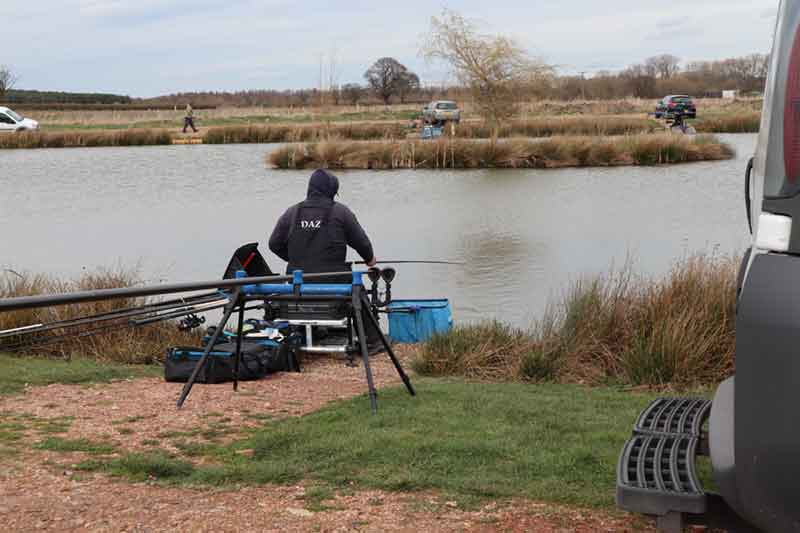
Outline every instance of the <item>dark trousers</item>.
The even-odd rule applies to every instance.
[[[196,128],[192,117],[185,117],[185,119],[183,129],[183,133],[185,133],[187,129],[187,127],[191,127],[191,129],[195,132],[199,131]]]

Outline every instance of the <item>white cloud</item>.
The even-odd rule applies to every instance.
[[[5,24],[0,37],[0,63],[11,63],[21,75],[21,86],[40,89],[97,90],[147,95],[193,89],[286,88],[316,85],[319,55],[336,48],[340,59],[341,81],[361,81],[362,72],[378,57],[392,55],[419,72],[428,81],[440,82],[446,75],[439,65],[425,65],[416,53],[420,37],[439,8],[426,0],[407,0],[401,3],[366,3],[344,0],[333,3],[322,0],[99,0],[2,0]],[[555,2],[460,0],[456,6],[465,16],[485,22],[485,30],[517,36],[533,53],[573,70],[617,69],[658,53],[672,53],[685,59],[719,58],[769,50],[774,22],[774,0],[673,0],[668,4],[630,0],[570,0]]]

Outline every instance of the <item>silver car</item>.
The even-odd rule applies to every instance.
[[[452,101],[441,100],[435,101],[428,104],[423,108],[422,117],[425,123],[437,125],[446,122],[460,122],[460,111],[456,102]]]

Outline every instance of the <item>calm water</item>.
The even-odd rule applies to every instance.
[[[457,320],[497,317],[523,325],[536,318],[551,297],[558,295],[569,281],[584,275],[605,271],[632,256],[639,271],[657,275],[669,269],[675,260],[695,251],[741,252],[748,240],[742,193],[745,162],[754,150],[756,135],[725,135],[740,155],[732,161],[653,168],[576,169],[557,170],[341,172],[341,200],[354,210],[372,238],[380,259],[443,259],[466,262],[464,267],[403,266],[399,271],[394,297],[448,297],[453,303]],[[100,266],[140,264],[148,279],[178,281],[213,279],[221,274],[233,250],[241,243],[257,240],[274,271],[284,265],[266,250],[266,241],[276,220],[287,206],[304,198],[308,171],[270,171],[263,160],[271,145],[198,145],[194,146],[0,151],[0,267],[64,274]]]

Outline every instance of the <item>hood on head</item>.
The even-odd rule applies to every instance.
[[[339,182],[336,176],[324,169],[318,169],[310,176],[307,193],[307,196],[320,195],[328,198],[333,199],[338,192],[339,186]]]

